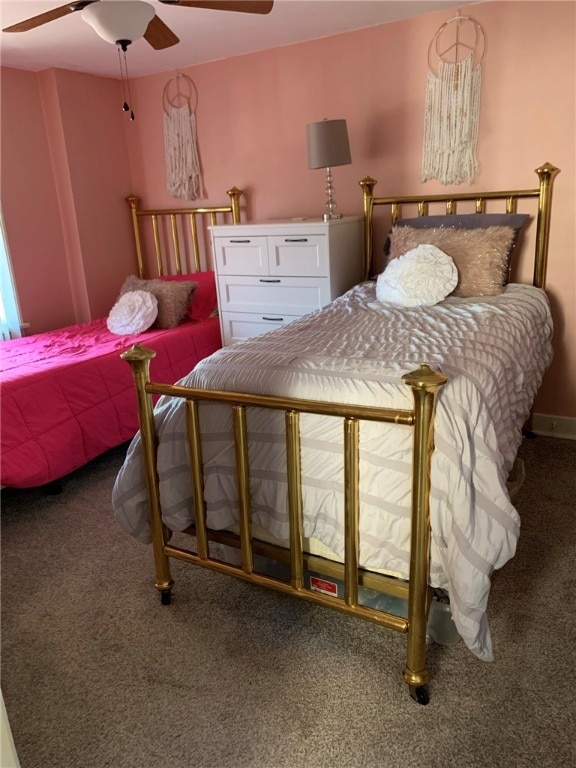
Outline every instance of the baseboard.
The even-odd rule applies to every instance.
[[[533,417],[532,426],[532,430],[535,434],[566,439],[576,440],[576,418],[570,417],[563,417],[545,414],[534,413]]]

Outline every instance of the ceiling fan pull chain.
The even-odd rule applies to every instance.
[[[117,46],[119,67],[121,78],[122,89],[123,101],[122,110],[125,112],[129,111],[129,105],[126,99],[126,93],[125,84],[122,66],[122,62],[120,50],[120,46]]]
[[[128,99],[129,103],[133,100],[131,99],[130,84],[126,57],[126,53],[124,50],[124,64],[125,68],[126,82],[128,94]],[[132,109],[130,109],[130,121],[134,121],[135,117],[134,113]]]
[[[125,41],[119,41],[117,45],[123,96],[124,101],[123,102],[122,110],[126,112],[130,111],[130,121],[134,121],[135,117],[134,113],[130,106],[131,98],[130,87],[127,63],[126,52],[128,43]]]

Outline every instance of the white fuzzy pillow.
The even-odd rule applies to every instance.
[[[454,290],[458,281],[458,271],[452,258],[432,244],[420,244],[403,255],[390,261],[384,272],[378,276],[376,287],[376,297],[381,302],[410,307],[435,304],[442,300]]]
[[[121,335],[141,333],[151,327],[158,315],[158,301],[152,293],[145,291],[138,290],[124,293],[112,308],[107,319],[107,327],[112,333]]]

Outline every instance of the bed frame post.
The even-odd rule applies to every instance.
[[[135,244],[137,255],[137,259],[139,275],[141,279],[144,277],[144,266],[142,248],[140,236],[139,224],[137,212],[140,200],[138,196],[132,195],[125,198],[130,205]]]
[[[425,667],[427,618],[430,604],[429,577],[430,547],[430,470],[433,447],[433,423],[436,393],[448,380],[442,373],[434,371],[427,365],[421,365],[419,369],[403,376],[403,381],[413,389],[415,418],[413,445],[412,499],[408,621],[407,661],[403,676],[409,687],[411,696],[424,705],[428,702],[428,693],[425,687],[428,679],[428,673]]]
[[[146,392],[146,386],[150,381],[150,362],[157,355],[154,351],[135,343],[129,350],[121,354],[121,358],[130,364],[136,387],[138,406],[138,414],[143,452],[143,457],[149,503],[149,517],[156,571],[155,587],[160,592],[162,604],[170,604],[172,581],[169,560],[164,551],[167,533],[162,522],[159,492],[159,484],[156,466],[157,438],[154,420],[152,397]]]
[[[536,255],[534,271],[533,284],[537,287],[544,289],[546,280],[551,210],[552,192],[554,179],[561,170],[547,162],[535,170],[539,178],[540,184],[540,191],[538,205],[536,240]]]
[[[240,197],[243,191],[234,186],[230,189],[226,191],[229,196],[231,201],[233,223],[236,224],[240,223]]]
[[[373,191],[377,181],[371,177],[367,176],[359,182],[363,190],[364,237],[364,280],[369,279],[370,275],[372,256],[372,236],[373,238],[372,225]]]

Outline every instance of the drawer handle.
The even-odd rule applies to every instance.
[[[291,242],[295,243],[302,242],[308,242],[308,238],[285,238],[284,242],[291,243]]]
[[[279,322],[283,322],[285,318],[281,317],[267,317],[263,316],[262,319],[263,320],[268,321]]]
[[[249,243],[252,241],[249,239],[231,239],[230,241],[231,243],[240,244],[244,244]]]
[[[259,281],[263,283],[280,283],[281,281],[281,279],[265,279],[261,278]]]

